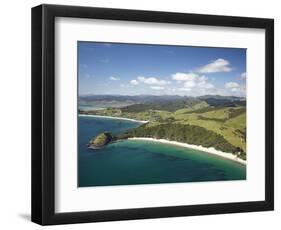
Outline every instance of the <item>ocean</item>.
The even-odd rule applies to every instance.
[[[125,140],[112,143],[99,150],[88,149],[87,145],[91,138],[102,132],[107,131],[114,133],[119,133],[131,128],[138,127],[141,123],[132,121],[104,118],[100,117],[78,116],[78,187],[101,186],[124,185],[171,183],[198,182],[217,181],[242,180],[246,180],[246,166],[230,160],[204,152],[183,147],[172,145],[154,142],[139,140]]]

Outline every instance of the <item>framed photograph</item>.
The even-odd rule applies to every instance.
[[[274,21],[270,19],[160,12],[102,8],[49,5],[40,5],[32,9],[32,221],[44,225],[200,215],[274,210],[274,165],[273,161],[274,145]]]

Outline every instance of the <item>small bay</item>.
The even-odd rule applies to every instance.
[[[96,150],[88,149],[87,145],[90,139],[102,132],[109,131],[116,134],[132,128],[137,127],[142,123],[132,121],[86,116],[78,116],[78,187],[98,186],[121,185],[147,184],[168,183],[193,182],[213,181],[242,180],[246,180],[246,167],[236,162],[217,156],[196,150],[178,146],[154,142],[139,140],[129,140],[119,141],[110,144],[102,149]]]

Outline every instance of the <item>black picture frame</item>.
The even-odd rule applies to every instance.
[[[65,224],[91,222],[124,220],[150,218],[174,217],[213,214],[245,212],[274,210],[274,204],[274,20],[270,19],[193,14],[116,9],[54,5],[40,5],[32,8],[32,211],[32,221],[42,225]],[[55,49],[54,45],[55,29],[55,17],[62,17],[117,20],[163,23],[203,25],[265,29],[265,62],[266,118],[266,122],[265,174],[265,201],[192,205],[166,207],[144,208],[98,211],[55,213],[55,98]]]

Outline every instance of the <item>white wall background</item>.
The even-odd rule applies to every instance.
[[[1,12],[0,61],[1,65],[0,70],[0,104],[1,108],[0,117],[0,181],[1,185],[0,194],[0,223],[1,229],[39,229],[39,226],[30,222],[30,187],[31,183],[30,176],[31,169],[30,158],[30,125],[31,121],[30,114],[31,105],[30,100],[31,95],[30,90],[30,32],[30,8],[43,2],[35,0],[23,1],[10,0],[1,2]],[[94,6],[103,7],[182,12],[212,14],[275,18],[275,111],[275,118],[281,117],[280,89],[281,81],[278,77],[280,70],[278,63],[281,51],[280,40],[280,10],[279,1],[270,0],[256,1],[234,0],[230,1],[220,0],[205,1],[201,0],[189,1],[174,0],[170,1],[156,0],[121,0],[117,1],[111,0],[97,0],[93,1],[81,0],[56,0],[54,1],[45,1],[43,3]],[[119,229],[153,229],[217,229],[263,229],[268,228],[276,229],[281,220],[281,164],[279,167],[281,146],[281,122],[280,118],[275,120],[275,143],[275,212],[269,212],[250,213],[189,217],[171,218],[161,219],[111,222],[107,223],[84,224],[68,225],[68,229]],[[54,229],[63,229],[67,226],[55,226]]]

